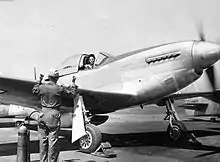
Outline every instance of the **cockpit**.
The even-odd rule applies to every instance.
[[[59,70],[60,77],[65,75],[77,73],[86,70],[92,70],[97,69],[107,64],[113,60],[115,58],[107,53],[103,52],[99,52],[98,54],[91,53],[89,54],[76,54],[69,57],[63,61],[60,65],[55,68]],[[92,56],[94,60],[93,65],[91,62],[92,59],[90,57]],[[92,67],[86,68],[87,65],[89,65],[92,64]]]

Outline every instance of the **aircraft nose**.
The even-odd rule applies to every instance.
[[[195,42],[193,49],[193,59],[194,57],[202,69],[208,68],[210,66],[216,62],[220,59],[220,46],[217,44],[209,42]]]

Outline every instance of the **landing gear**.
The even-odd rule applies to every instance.
[[[102,135],[100,131],[95,125],[91,124],[92,114],[88,111],[86,110],[84,104],[83,99],[84,98],[80,97],[81,104],[80,105],[82,108],[83,115],[85,128],[86,133],[87,134],[78,140],[79,146],[80,151],[87,153],[91,153],[95,152],[95,151],[100,145],[102,141]]]
[[[168,136],[170,139],[170,140],[175,142],[178,143],[186,142],[187,138],[187,130],[184,124],[182,123],[184,122],[178,121],[174,121],[172,122],[172,126],[171,128],[171,124],[169,124],[167,130]]]
[[[214,123],[218,121],[217,120],[215,117],[211,117],[210,120],[210,121]]]
[[[95,151],[101,143],[102,137],[101,133],[97,127],[95,125],[91,124],[86,124],[86,135],[79,140],[80,151],[87,153],[91,153]]]
[[[170,140],[178,144],[185,142],[189,140],[190,136],[187,131],[187,129],[183,122],[180,119],[178,115],[175,110],[173,103],[174,102],[170,99],[167,99],[165,102],[166,107],[167,111],[166,114],[167,114],[164,119],[165,120],[169,120],[169,124],[167,129],[167,133]]]

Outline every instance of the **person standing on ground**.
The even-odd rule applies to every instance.
[[[60,108],[62,100],[62,95],[70,95],[74,98],[76,95],[76,91],[77,87],[75,84],[75,78],[74,76],[72,81],[73,83],[70,87],[65,87],[57,85],[57,82],[59,78],[59,74],[58,70],[51,70],[49,73],[48,78],[49,79],[45,80],[49,82],[42,83],[43,78],[42,74],[40,77],[40,81],[33,87],[32,92],[35,94],[39,95],[41,100],[42,112],[39,118],[38,123],[38,129],[40,137],[40,162],[57,162],[59,153],[58,132],[60,129],[61,122],[60,118],[61,116],[60,112]]]

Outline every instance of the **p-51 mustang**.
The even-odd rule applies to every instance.
[[[96,115],[108,113],[138,105],[147,104],[165,104],[167,108],[167,115],[166,119],[169,119],[168,133],[171,139],[177,141],[182,138],[185,134],[184,124],[180,120],[175,112],[172,100],[169,96],[192,83],[200,77],[204,70],[220,59],[220,46],[214,43],[206,42],[202,41],[186,41],[170,43],[142,49],[117,56],[114,57],[106,53],[100,53],[96,58],[95,65],[92,70],[78,70],[86,62],[87,54],[75,55],[68,58],[58,67],[60,76],[59,83],[65,85],[70,85],[73,75],[76,77],[76,83],[79,87],[78,92],[82,97],[87,111],[89,115],[90,123],[86,124],[87,136],[80,139],[81,150],[87,152],[93,152],[99,145],[101,141],[101,134],[97,127],[91,124],[98,119]],[[20,109],[15,106],[2,106],[0,109],[0,116],[17,115],[25,115],[30,110],[34,111],[39,108],[39,98],[32,94],[32,88],[37,81],[20,79],[0,76],[1,101],[4,105],[9,104],[19,105],[23,109]],[[71,127],[73,110],[73,98],[63,96],[62,114],[61,119],[63,127]]]

